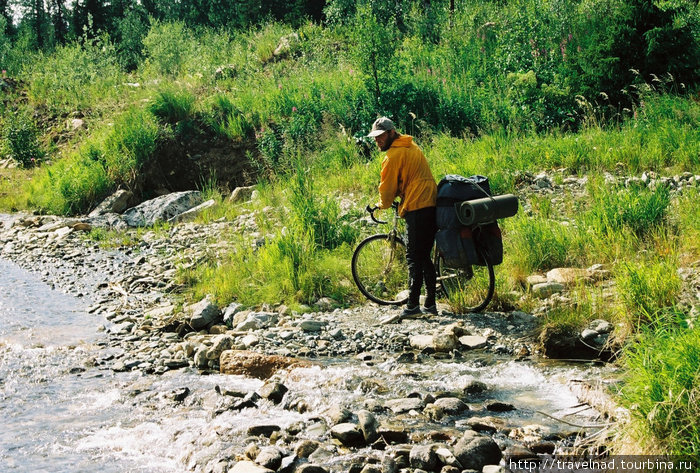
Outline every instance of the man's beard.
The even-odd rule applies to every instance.
[[[393,135],[395,136],[388,137],[386,142],[383,147],[380,148],[381,151],[384,152],[388,150],[391,146],[393,142],[398,136],[399,135]]]

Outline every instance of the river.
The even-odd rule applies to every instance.
[[[103,317],[86,313],[90,302],[52,289],[37,276],[5,260],[0,260],[0,415],[4,423],[0,433],[0,463],[7,472],[163,472],[204,471],[204,467],[227,452],[228,459],[244,451],[248,426],[273,423],[283,428],[295,423],[313,424],[324,411],[335,405],[345,405],[356,413],[370,396],[381,402],[412,391],[421,392],[449,390],[470,380],[479,380],[495,387],[491,398],[518,405],[518,410],[500,415],[512,426],[540,423],[552,432],[569,429],[536,412],[540,410],[563,417],[578,403],[566,387],[567,380],[590,373],[590,368],[558,364],[541,364],[477,356],[458,361],[400,364],[391,358],[372,366],[354,359],[325,361],[310,368],[297,369],[282,380],[289,389],[287,396],[303,399],[310,408],[302,414],[265,400],[253,408],[215,413],[221,404],[221,391],[248,393],[260,388],[262,381],[237,376],[213,375],[203,376],[191,368],[172,371],[160,376],[145,374],[139,371],[115,373],[103,364],[120,348],[109,345],[103,328],[109,324]],[[369,393],[360,386],[365,379],[381,380],[384,388]],[[589,418],[579,415],[569,419],[585,423]],[[457,420],[452,426],[464,430],[464,421]],[[343,461],[340,454],[328,465]],[[435,429],[435,424],[426,423],[426,429]],[[311,435],[311,428],[299,435]]]

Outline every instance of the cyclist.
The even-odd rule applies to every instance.
[[[387,153],[382,162],[379,188],[380,200],[375,206],[382,209],[390,208],[396,197],[400,197],[399,215],[406,220],[407,234],[407,262],[409,270],[409,298],[406,306],[400,315],[405,318],[423,313],[437,315],[436,298],[436,273],[430,254],[437,229],[436,224],[436,208],[437,186],[426,159],[422,151],[413,141],[412,136],[398,133],[393,122],[388,117],[380,117],[374,123],[368,137],[373,137],[379,149]],[[426,289],[426,298],[422,311],[419,305],[421,288],[424,281]]]

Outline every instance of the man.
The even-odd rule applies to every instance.
[[[413,141],[412,136],[398,134],[393,123],[388,117],[381,117],[375,121],[368,136],[374,138],[378,148],[387,153],[382,162],[381,181],[379,186],[380,200],[376,207],[383,209],[390,208],[396,197],[400,197],[399,215],[405,219],[408,237],[407,246],[407,261],[409,270],[410,290],[408,302],[400,317],[406,317],[424,313],[437,314],[436,299],[436,273],[430,255],[436,231],[436,207],[437,187],[427,161],[422,151]],[[424,281],[426,289],[426,297],[423,311],[419,306],[420,292]]]

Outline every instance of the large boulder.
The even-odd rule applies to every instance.
[[[220,310],[217,305],[207,298],[203,298],[200,302],[187,307],[186,311],[191,314],[189,321],[191,327],[195,330],[201,330],[212,326],[222,321],[222,315]]]
[[[120,214],[126,209],[131,201],[134,197],[133,193],[127,190],[121,189],[102,201],[88,216],[91,217],[96,217],[107,214],[113,213]]]
[[[129,226],[134,227],[150,226],[160,221],[167,221],[176,216],[202,203],[202,194],[198,191],[185,191],[168,194],[149,200],[127,210],[123,215],[123,219]]]
[[[267,355],[245,350],[229,350],[222,353],[220,359],[220,372],[224,374],[244,375],[261,379],[268,379],[276,372],[281,369],[287,369],[293,367],[303,367],[310,366],[309,362],[295,358],[273,355]]]
[[[485,465],[494,464],[499,464],[502,455],[501,451],[496,442],[489,437],[479,435],[472,431],[466,431],[464,435],[454,447],[453,451],[456,458],[465,469],[471,469],[481,471]]]

